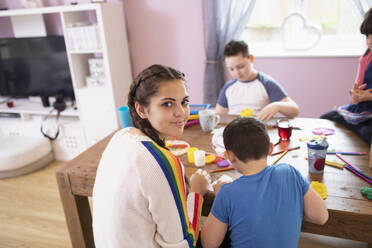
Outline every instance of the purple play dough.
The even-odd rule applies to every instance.
[[[217,162],[218,167],[228,167],[230,164],[228,160],[222,160]]]

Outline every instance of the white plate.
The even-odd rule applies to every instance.
[[[167,146],[172,153],[177,156],[179,156],[184,154],[188,151],[187,150],[190,146],[186,141],[180,140],[168,140],[166,141],[166,145],[168,144],[172,145],[179,144],[184,144],[188,147],[182,148],[174,148],[176,149]]]

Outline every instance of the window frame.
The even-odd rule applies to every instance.
[[[332,35],[322,34],[319,43],[314,47],[308,50],[293,50],[284,48],[283,38],[282,33],[279,41],[261,42],[250,41],[248,37],[249,34],[248,25],[239,38],[245,41],[249,46],[251,52],[257,57],[352,57],[361,56],[367,48],[365,35],[359,34],[361,33],[350,35]],[[281,29],[284,21],[292,13],[287,13],[287,16],[282,20]],[[296,2],[298,0],[292,0],[292,4]]]

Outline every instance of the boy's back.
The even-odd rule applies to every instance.
[[[212,214],[222,222],[228,224],[229,228],[232,247],[297,247],[303,215],[303,197],[309,188],[309,184],[296,169],[286,163],[273,166],[269,166],[257,174],[247,176],[243,176],[231,183],[223,186],[217,195],[212,208]]]
[[[211,212],[202,227],[201,237],[203,248],[216,247],[221,244],[227,231],[231,231],[231,241],[233,247],[297,247],[303,217],[308,221],[318,224],[324,224],[328,218],[328,212],[325,204],[321,198],[313,189],[309,188],[309,184],[296,169],[286,163],[273,166],[267,166],[267,156],[272,153],[273,147],[264,124],[256,119],[247,117],[235,119],[225,127],[223,134],[224,145],[226,149],[225,156],[231,163],[235,169],[244,175],[232,183],[222,186],[214,201]]]

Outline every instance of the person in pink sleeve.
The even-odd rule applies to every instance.
[[[320,118],[332,120],[343,125],[357,134],[367,143],[371,145],[372,133],[372,62],[371,64],[372,56],[371,50],[372,48],[372,8],[366,12],[363,22],[360,27],[360,32],[366,36],[367,49],[361,58],[360,58],[358,71],[356,81],[353,86],[349,91],[351,103],[340,107],[336,110],[325,113]]]

